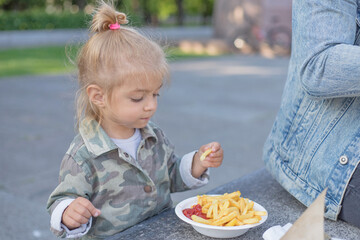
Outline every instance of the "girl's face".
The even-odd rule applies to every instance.
[[[152,80],[143,82],[142,84],[127,82],[120,86],[114,87],[109,101],[104,108],[102,113],[103,117],[103,124],[108,125],[103,127],[107,131],[110,136],[116,138],[123,138],[130,137],[133,132],[134,128],[144,128],[156,111],[157,107],[157,97],[159,96],[159,92],[162,86],[162,80]]]

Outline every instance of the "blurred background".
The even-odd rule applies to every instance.
[[[205,193],[215,188],[263,167],[262,156],[262,147],[274,121],[279,106],[291,48],[291,0],[114,0],[118,10],[126,13],[130,21],[129,25],[157,41],[164,47],[170,63],[171,85],[162,91],[157,112],[152,120],[160,125],[176,147],[177,154],[181,156],[211,141],[219,141],[225,150],[223,166],[212,170],[209,184],[199,189],[171,194],[174,204],[186,198]],[[76,70],[72,61],[76,58],[77,51],[89,37],[88,28],[96,0],[0,0],[0,195],[0,239],[9,240],[56,239],[49,230],[49,216],[46,211],[46,200],[57,184],[60,162],[74,136],[74,96],[77,89]]]
[[[237,53],[246,54],[260,54],[266,57],[285,56],[289,55],[291,46],[291,0],[114,0],[118,10],[127,13],[131,26],[140,28],[159,39],[168,47],[171,58],[176,57],[212,56]],[[88,35],[87,30],[95,4],[95,0],[0,0],[0,76],[49,72],[62,72],[72,70],[67,66],[59,66],[58,61],[64,57],[64,45],[71,45],[74,53],[68,53],[71,57],[78,48],[72,46],[87,39]],[[36,47],[37,46],[61,46],[58,47],[22,50],[22,54],[29,57],[33,55],[33,51],[37,52],[34,56],[44,68],[37,66],[35,61],[20,60],[18,50],[3,51],[10,48]],[[40,62],[45,58],[50,58],[54,61],[54,65],[48,61]],[[17,58],[17,62],[12,62],[13,58]]]

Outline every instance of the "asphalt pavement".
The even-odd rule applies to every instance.
[[[171,63],[172,84],[161,91],[158,110],[153,120],[161,126],[175,145],[178,156],[199,148],[203,144],[213,141],[219,141],[224,149],[224,161],[222,166],[211,170],[211,179],[209,184],[202,188],[172,195],[174,203],[191,196],[204,193],[216,187],[243,176],[263,167],[262,157],[262,146],[270,130],[280,103],[281,94],[287,71],[288,58],[267,59],[257,56],[230,55],[217,57],[179,61]],[[9,240],[56,239],[49,231],[49,217],[45,209],[48,196],[57,184],[60,162],[74,135],[74,109],[73,104],[76,82],[72,74],[60,75],[28,76],[5,78],[0,78],[0,150],[1,154],[0,185],[0,239]]]

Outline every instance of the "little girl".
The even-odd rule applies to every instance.
[[[91,30],[93,35],[83,47],[78,57],[79,83],[80,87],[77,98],[78,135],[73,140],[61,164],[59,184],[49,198],[47,207],[51,217],[51,229],[58,236],[63,237],[95,239],[104,238],[122,231],[172,206],[170,192],[182,191],[202,186],[208,182],[208,168],[221,166],[223,156],[223,150],[218,142],[214,142],[201,146],[199,150],[178,158],[174,153],[174,148],[161,129],[150,121],[157,108],[157,98],[167,76],[168,67],[164,53],[160,47],[134,30],[123,26],[127,22],[126,15],[115,11],[113,6],[101,1],[92,21]],[[212,152],[202,161],[199,157],[209,148]]]

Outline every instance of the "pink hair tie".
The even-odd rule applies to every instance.
[[[111,30],[116,30],[120,28],[120,24],[116,23],[114,24],[109,24],[110,31]]]

